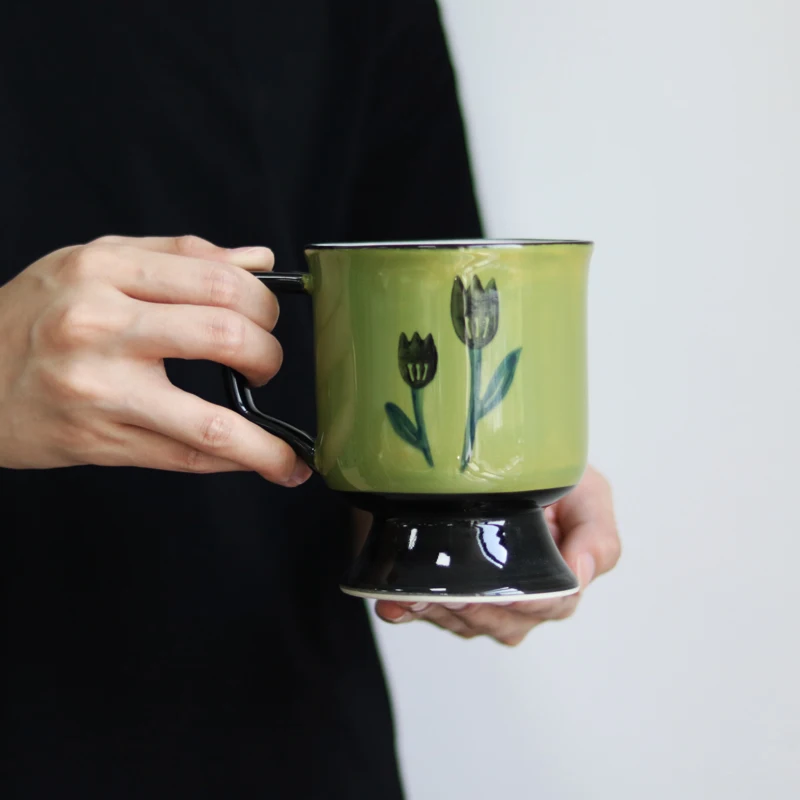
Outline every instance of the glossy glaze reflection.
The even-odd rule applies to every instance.
[[[467,597],[474,601],[553,594],[568,594],[578,589],[577,580],[560,555],[544,518],[543,507],[570,491],[568,486],[547,491],[507,495],[421,497],[386,497],[359,494],[355,502],[373,512],[373,522],[365,545],[342,584],[344,591],[365,596],[419,596],[430,600]]]

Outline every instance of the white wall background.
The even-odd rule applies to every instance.
[[[464,642],[422,623],[396,627],[378,625],[397,710],[401,752],[410,800],[517,798],[571,799],[784,798],[800,796],[800,587],[800,502],[798,498],[800,299],[800,2],[786,0],[443,0],[472,142],[480,193],[490,235],[595,238],[597,245],[591,276],[590,313],[592,460],[613,478],[625,551],[618,570],[592,586],[573,620],[542,626],[516,651],[481,641]]]

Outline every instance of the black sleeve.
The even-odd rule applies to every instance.
[[[387,23],[375,62],[363,149],[355,189],[350,239],[366,241],[456,238],[480,238],[482,231],[454,74],[436,0],[400,0],[386,4]]]

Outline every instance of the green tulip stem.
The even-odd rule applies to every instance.
[[[479,408],[481,385],[482,349],[478,348],[468,348],[471,379],[468,414],[465,430],[464,442],[461,460],[461,472],[465,471],[472,456],[480,410]]]
[[[434,466],[426,429],[422,405],[422,388],[411,388],[412,400],[418,436],[419,447],[422,451],[429,466]]]

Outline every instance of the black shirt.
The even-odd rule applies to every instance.
[[[295,491],[276,487],[249,473],[198,476],[133,469],[81,467],[55,470],[0,470],[0,579],[2,591],[2,747],[0,797],[11,798],[399,798],[389,703],[364,604],[339,592],[336,581],[350,557],[349,512],[317,478]],[[275,250],[278,270],[302,270],[302,246],[312,241],[475,237],[480,231],[454,83],[437,11],[433,0],[295,0],[279,2],[140,2],[6,0],[0,38],[0,283],[49,251],[104,235],[199,235],[223,246],[268,245]],[[275,415],[314,430],[311,313],[305,298],[284,298],[276,334],[285,348],[284,368],[259,398]],[[218,365],[171,361],[167,370],[177,385],[216,402],[225,402]]]

